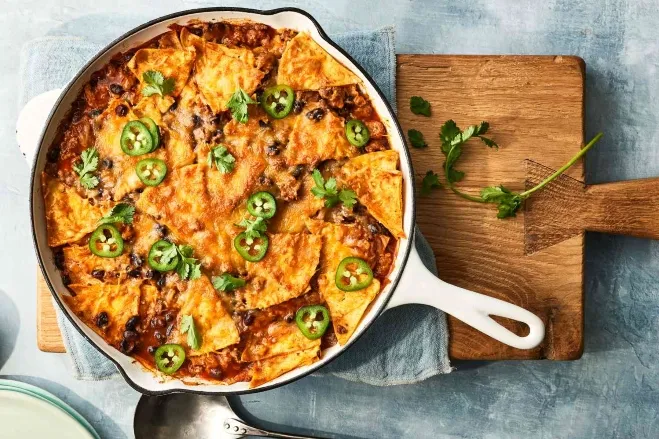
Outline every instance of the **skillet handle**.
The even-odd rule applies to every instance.
[[[412,303],[429,305],[444,311],[489,336],[507,345],[520,349],[532,349],[536,347],[543,341],[545,333],[545,326],[541,319],[532,313],[516,305],[488,296],[470,291],[447,283],[439,279],[424,266],[415,247],[413,247],[399,284],[393,296],[388,304],[387,309],[398,306]],[[520,337],[493,320],[489,315],[495,315],[526,323],[531,330],[526,337]]]
[[[20,149],[29,165],[33,162],[45,124],[50,113],[61,93],[63,89],[54,89],[36,96],[29,101],[20,112],[16,124],[16,139]]]

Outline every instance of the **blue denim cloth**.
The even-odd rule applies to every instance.
[[[448,356],[448,332],[445,314],[440,311],[420,305],[409,305],[390,310],[379,317],[358,342],[335,361],[320,370],[318,374],[332,374],[349,380],[384,386],[417,382],[437,374],[451,372]],[[49,36],[28,42],[23,48],[20,65],[22,82],[20,91],[22,104],[40,93],[63,86],[72,78],[80,67],[114,37],[126,30],[116,27],[116,20],[95,15],[87,20],[86,30]],[[390,102],[395,106],[395,74],[394,31],[391,27],[380,30],[336,35],[332,38],[355,58],[372,76]],[[72,360],[74,377],[84,380],[97,380],[113,378],[119,376],[115,366],[87,342],[58,310],[58,321],[67,350]],[[424,263],[436,274],[435,259],[427,241],[416,231],[416,245]],[[109,35],[103,42],[96,29],[102,29],[103,35]]]

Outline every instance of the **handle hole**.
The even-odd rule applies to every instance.
[[[504,317],[494,315],[490,315],[491,318],[512,332],[516,335],[520,337],[526,337],[530,332],[530,328],[526,323]]]

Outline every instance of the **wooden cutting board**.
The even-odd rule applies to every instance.
[[[490,150],[478,142],[468,143],[458,168],[466,172],[466,177],[459,187],[475,193],[487,185],[502,184],[513,190],[523,190],[528,177],[530,159],[552,169],[558,168],[580,149],[583,141],[584,87],[584,62],[578,58],[555,56],[493,56],[399,55],[397,72],[398,114],[405,132],[412,128],[422,131],[429,145],[427,149],[411,149],[418,186],[429,168],[440,174],[443,158],[439,149],[439,128],[445,120],[452,118],[462,127],[485,120],[491,123],[490,135],[501,145],[499,150]],[[547,335],[543,344],[535,350],[523,351],[508,347],[476,331],[454,319],[450,319],[450,354],[453,359],[540,359],[566,360],[579,358],[583,348],[583,252],[584,236],[582,228],[566,239],[530,254],[525,251],[525,213],[521,212],[515,219],[497,220],[494,207],[466,201],[445,190],[437,190],[428,197],[418,197],[417,214],[418,224],[434,250],[441,278],[453,284],[509,301],[528,309],[543,319],[547,326]],[[42,351],[64,352],[49,291],[38,273],[38,346]],[[409,111],[409,98],[414,95],[422,96],[432,103],[432,117],[415,116]],[[567,173],[578,180],[582,180],[583,168],[580,162]],[[524,327],[503,322],[518,334],[524,334]],[[536,178],[550,169],[533,169]]]

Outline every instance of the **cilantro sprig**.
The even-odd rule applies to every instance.
[[[435,173],[431,170],[428,170],[422,181],[421,195],[426,196],[430,194],[433,189],[443,187],[439,179],[439,175]]]
[[[495,204],[498,210],[497,217],[502,219],[516,216],[524,201],[534,193],[540,190],[563,173],[573,165],[594,146],[603,134],[599,133],[583,148],[563,166],[544,180],[532,188],[519,193],[510,190],[501,185],[487,187],[481,190],[479,196],[470,195],[457,189],[455,184],[464,178],[465,173],[454,168],[462,153],[462,149],[466,142],[473,138],[478,138],[488,147],[498,148],[497,143],[484,135],[489,130],[489,125],[486,121],[476,125],[471,125],[462,131],[453,120],[449,120],[441,127],[440,138],[442,142],[441,150],[445,157],[444,170],[447,186],[456,194],[470,201]],[[424,187],[427,181],[424,177]]]
[[[409,130],[408,131],[408,137],[410,141],[411,146],[415,148],[425,148],[428,146],[424,139],[424,138],[423,134],[419,131],[415,129],[411,129]]]
[[[245,228],[246,237],[254,239],[259,237],[266,232],[267,228],[267,224],[263,217],[257,217],[254,219],[243,218],[237,225],[237,226]]]
[[[339,190],[337,187],[337,182],[335,178],[331,177],[325,181],[321,173],[318,169],[315,169],[312,174],[315,185],[310,191],[318,198],[325,198],[325,207],[332,207],[341,202],[348,208],[352,208],[356,204],[357,200],[355,192],[349,189],[343,189]]]
[[[115,223],[122,222],[126,224],[132,224],[135,212],[135,207],[129,204],[125,203],[119,203],[113,207],[111,211],[105,216],[99,220],[99,225],[104,224],[111,224]]]
[[[431,115],[430,103],[421,97],[417,96],[412,96],[410,100],[410,109],[414,114],[418,115],[422,115],[428,117]]]
[[[79,176],[81,185],[87,189],[92,189],[99,184],[99,178],[92,174],[97,171],[98,163],[98,151],[94,148],[88,148],[81,153],[81,161],[73,165],[73,169]]]
[[[212,279],[212,283],[215,289],[219,291],[233,291],[246,285],[246,280],[236,277],[235,277],[228,273],[225,273],[219,276],[214,276]]]
[[[190,315],[183,315],[181,319],[181,333],[183,334],[187,333],[187,343],[190,348],[194,350],[198,350],[201,345],[201,333],[197,329],[194,322],[194,318]]]
[[[142,94],[147,97],[156,94],[162,96],[172,93],[175,87],[175,82],[173,78],[165,78],[161,72],[154,70],[150,70],[143,73],[142,78],[147,85],[142,89]]]
[[[211,168],[214,164],[219,171],[224,174],[229,173],[234,170],[235,164],[235,158],[227,149],[227,148],[221,145],[215,146],[217,147],[212,147],[208,155],[207,162]]]
[[[234,119],[241,123],[246,123],[248,119],[248,104],[257,104],[242,88],[237,89],[227,103],[227,106],[231,112]]]
[[[158,255],[160,264],[164,266],[168,265],[172,260],[178,257],[178,262],[175,268],[175,270],[181,279],[186,280],[194,280],[201,277],[200,263],[193,256],[193,248],[188,245],[178,245],[171,242],[169,246],[165,246],[159,250],[160,254]]]

